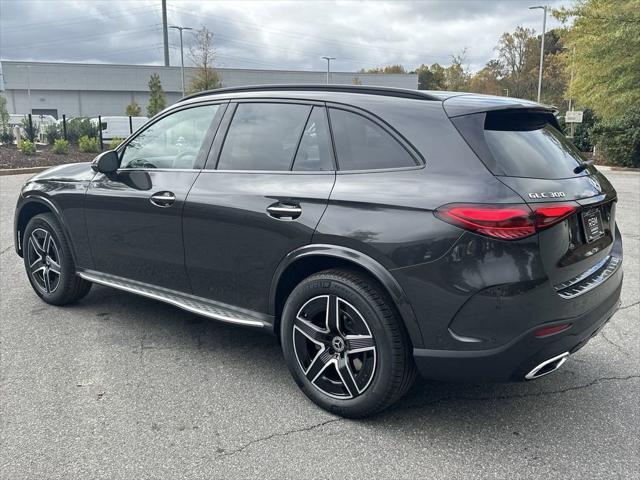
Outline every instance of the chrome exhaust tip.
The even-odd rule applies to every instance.
[[[539,364],[526,375],[524,379],[531,380],[536,379],[553,372],[563,365],[569,355],[569,352],[564,352],[564,353],[549,359]]]

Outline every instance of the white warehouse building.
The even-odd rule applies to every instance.
[[[91,117],[111,115],[125,115],[126,106],[135,100],[142,108],[142,114],[146,116],[146,108],[148,100],[148,82],[151,75],[158,72],[169,105],[182,98],[181,67],[127,65],[2,61],[1,69],[9,113],[19,114],[50,115],[60,119],[64,113],[69,117],[84,116]],[[261,84],[326,83],[326,71],[295,71],[273,70],[235,69],[217,68],[223,87]],[[417,74],[375,74],[344,72],[331,72],[330,83],[373,85],[417,89],[418,81]],[[187,85],[192,69],[186,68]]]

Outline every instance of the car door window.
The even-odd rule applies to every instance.
[[[331,146],[325,108],[315,106],[313,109],[306,124],[294,162],[293,171],[326,171],[333,170],[333,159],[331,153]]]
[[[417,166],[416,161],[398,141],[381,127],[364,116],[354,113],[339,109],[330,109],[331,124],[338,163],[340,170],[363,170],[406,167]]]
[[[181,110],[164,117],[144,130],[127,144],[121,158],[121,168],[193,169],[207,132],[220,105],[205,105]]]
[[[290,169],[299,139],[310,112],[311,106],[298,104],[258,103],[241,103],[237,107],[223,145],[217,168],[223,170],[247,170],[286,171]]]

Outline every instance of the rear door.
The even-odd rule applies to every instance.
[[[493,111],[455,117],[452,121],[484,163],[500,180],[520,195],[534,210],[552,207],[568,207],[570,212],[565,220],[539,234],[540,250],[546,271],[554,285],[559,286],[599,267],[604,267],[621,246],[616,242],[615,213],[616,192],[606,178],[593,167],[585,164],[586,160],[559,130],[554,116],[549,111],[530,109],[514,109]]]
[[[324,104],[311,102],[257,101],[231,103],[226,113],[205,168],[199,176],[189,194],[184,211],[184,236],[186,265],[194,294],[226,304],[267,313],[269,289],[276,267],[286,255],[297,248],[310,243],[314,230],[325,210],[335,179],[334,162]]]

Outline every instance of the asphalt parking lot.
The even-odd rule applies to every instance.
[[[1,283],[0,338],[0,478],[28,478],[385,478],[640,478],[640,305],[640,173],[605,172],[619,192],[618,220],[625,244],[623,305],[599,336],[567,361],[559,372],[530,383],[495,385],[448,384],[420,381],[395,408],[367,421],[343,420],[316,408],[298,390],[288,373],[275,338],[258,332],[209,321],[161,303],[96,285],[84,301],[66,309],[47,306],[32,292],[12,242],[13,209],[19,188],[28,176],[0,176],[1,205],[0,248]]]

